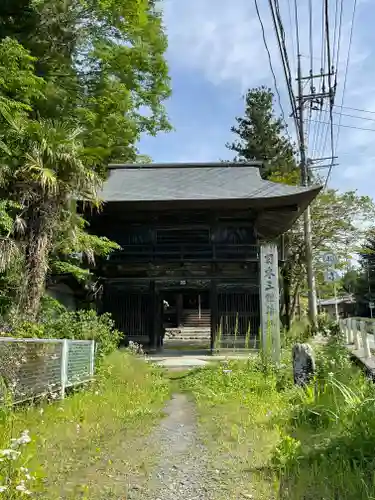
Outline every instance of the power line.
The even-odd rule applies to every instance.
[[[292,82],[289,62],[288,55],[286,48],[285,37],[281,19],[279,12],[278,7],[274,6],[273,1],[269,0],[269,4],[271,12],[273,22],[274,32],[275,30],[279,51],[281,56],[282,64],[287,86],[288,94],[292,110],[292,115],[294,119],[297,135],[298,143],[300,143],[301,139],[299,136],[298,131],[299,131],[297,119],[297,114],[294,95],[292,86]]]
[[[317,126],[318,128],[318,139],[316,145],[315,157],[319,157],[324,156],[327,142],[328,138],[329,126],[327,125],[331,122],[324,122],[323,113],[328,111],[328,103],[325,103],[325,109],[320,109],[319,121]]]
[[[341,102],[341,109],[342,109],[344,102],[346,90],[347,81],[350,59],[352,42],[354,29],[354,24],[357,4],[357,0],[354,0],[351,25],[349,40],[348,49],[348,56],[347,56],[345,72],[343,90]],[[339,118],[338,128],[337,133],[335,150],[337,151],[339,143],[342,113]],[[325,187],[327,186],[328,182],[331,172],[331,170],[329,170],[326,178]],[[345,126],[348,128],[350,126]],[[371,130],[373,129],[368,129]]]
[[[340,105],[335,105],[337,104],[333,105],[338,108],[347,109],[356,111],[366,113],[375,114],[375,111],[360,109],[361,108],[356,108]]]
[[[310,58],[310,74],[312,77],[314,70],[313,63],[314,59],[313,40],[313,15],[312,0],[309,0],[309,38]],[[313,92],[313,80],[311,80],[311,92]]]
[[[333,53],[334,53],[336,45],[337,34],[338,20],[338,11],[339,13],[338,5],[338,1],[340,0],[336,0],[335,5],[335,14],[334,18],[335,18],[334,24],[334,28],[333,33],[334,33],[333,38]]]
[[[336,61],[335,68],[336,66],[335,86],[336,88],[337,84],[337,76],[339,64],[340,57],[341,39],[342,30],[343,10],[343,0],[341,0],[340,7],[339,26],[338,33],[337,46]]]
[[[375,122],[375,118],[372,118],[355,115],[351,114],[334,111],[332,113],[340,116],[349,117],[351,118],[363,120]]]
[[[256,11],[261,28],[263,41],[267,53],[270,69],[273,77],[275,88],[278,98],[278,103],[281,110],[283,121],[286,127],[286,131],[288,135],[290,142],[292,142],[292,140],[288,130],[288,126],[286,122],[284,110],[281,101],[281,96],[278,87],[277,82],[276,75],[273,68],[271,54],[266,39],[264,25],[261,17],[257,0],[254,0],[255,6]]]
[[[298,127],[300,138],[300,156],[301,182],[303,186],[308,186],[310,182],[310,175],[307,163],[306,152],[306,148],[304,134],[304,122],[303,117],[305,98],[303,94],[302,77],[302,69],[300,51],[299,28],[298,11],[297,0],[294,0],[295,17],[296,27],[297,56],[298,64],[297,72],[298,90]],[[317,307],[315,279],[313,266],[312,245],[312,237],[311,214],[309,205],[305,210],[303,215],[304,227],[304,241],[305,245],[304,249],[305,255],[307,278],[308,294],[309,314],[312,325],[315,327],[317,322]],[[309,77],[313,78],[312,71]]]
[[[295,48],[294,37],[292,27],[293,27],[292,18],[291,4],[291,0],[288,0],[288,9],[289,23],[291,31],[291,40],[293,59],[292,57],[293,69],[293,74],[297,73],[296,72],[296,68],[295,53],[296,53]]]
[[[309,72],[310,78],[306,80],[306,84],[310,81],[310,93],[313,94],[315,90],[312,75],[313,77],[314,71],[314,58],[313,35],[313,15],[312,0],[308,0],[309,25],[309,40],[310,62],[310,68]],[[311,133],[311,121],[313,107],[311,102],[309,109],[307,128],[307,134],[306,132],[307,140],[308,149],[312,142],[310,139]]]
[[[322,22],[321,33],[322,37],[321,50],[321,71],[322,75],[324,73],[325,61],[325,46],[326,48],[325,41],[325,12],[324,8],[325,4],[324,5],[324,0],[322,0]],[[325,91],[325,78],[323,75],[322,79],[322,83],[321,92],[324,93]]]
[[[329,98],[329,105],[330,137],[331,149],[332,163],[335,155],[334,140],[333,117],[333,112],[334,90],[332,86],[331,74],[333,70],[332,66],[331,57],[330,39],[329,26],[329,13],[328,0],[325,0],[325,22],[326,40],[327,56],[328,76]],[[325,148],[325,143],[322,147]]]
[[[348,128],[360,130],[366,131],[370,131],[375,132],[375,129],[360,127],[348,125],[337,123],[333,123],[333,126],[341,128]],[[328,122],[320,122],[320,123],[328,125],[330,124],[329,120]],[[316,120],[311,120],[314,122],[319,122]]]

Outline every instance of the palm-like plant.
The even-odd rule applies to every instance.
[[[22,238],[25,250],[26,273],[20,303],[24,315],[33,320],[37,316],[48,269],[48,260],[53,244],[53,239],[58,227],[62,212],[70,206],[72,199],[78,198],[97,205],[99,201],[97,195],[102,180],[85,156],[80,138],[82,131],[66,123],[43,120],[23,120],[11,117],[5,110],[0,108],[0,113],[9,125],[6,147],[1,148],[3,170],[7,173],[5,183],[11,198],[20,204],[22,217],[25,222],[25,232]]]

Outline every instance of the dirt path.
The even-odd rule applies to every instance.
[[[198,438],[197,418],[194,404],[184,394],[174,394],[165,409],[165,417],[149,436],[131,443],[120,439],[112,440],[99,462],[81,471],[81,484],[85,484],[87,489],[84,489],[86,496],[79,495],[80,488],[64,488],[66,493],[59,498],[89,498],[93,500],[210,500],[217,498],[214,490],[220,486],[215,479],[215,471],[210,471],[207,451]],[[70,494],[66,495],[68,489]]]
[[[209,476],[206,450],[202,444],[198,441],[195,408],[185,395],[177,394],[172,397],[166,409],[167,416],[161,423],[158,429],[149,437],[159,448],[158,464],[148,481],[147,487],[148,491],[143,492],[138,498],[134,496],[136,500],[171,500],[208,500],[212,498],[211,490],[208,486]]]
[[[194,404],[189,401],[185,395],[175,394],[166,407],[166,417],[148,438],[150,448],[157,456],[156,465],[151,473],[145,480],[142,486],[137,490],[132,489],[131,480],[129,487],[128,498],[132,500],[209,500],[213,498],[211,489],[208,485],[210,476],[208,469],[207,455],[204,447],[199,441],[197,435],[197,424]]]

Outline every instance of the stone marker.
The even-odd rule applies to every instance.
[[[306,343],[302,344],[298,343],[293,346],[292,352],[293,362],[293,367],[294,383],[299,386],[306,386],[315,374],[315,360],[313,351],[310,345]]]

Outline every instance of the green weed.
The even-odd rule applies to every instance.
[[[30,473],[39,477],[39,484],[33,483],[33,492],[42,498],[52,500],[59,498],[81,498],[80,493],[85,490],[90,491],[89,499],[101,498],[97,490],[105,479],[114,463],[122,463],[124,456],[123,449],[127,449],[126,457],[133,458],[130,449],[134,440],[147,432],[161,415],[164,404],[169,395],[169,385],[161,371],[124,352],[116,352],[109,356],[101,367],[95,383],[83,391],[78,391],[62,401],[18,408],[0,419],[0,449],[7,448],[11,437],[18,437],[25,429],[29,430],[31,442],[28,446],[27,466]],[[138,456],[135,460],[142,460],[146,457]]]
[[[292,381],[292,369],[289,351],[284,351],[281,363],[277,365],[272,364],[267,349],[262,349],[262,354],[252,357],[246,362],[228,362],[223,365],[198,370],[180,381],[181,387],[192,392],[198,405],[202,433],[212,454],[213,467],[226,471],[227,485],[226,499],[247,498],[289,500],[367,500],[375,498],[375,460],[373,451],[375,443],[375,390],[358,369],[351,364],[347,353],[337,338],[318,350],[316,376],[309,386],[304,389],[294,387]]]

